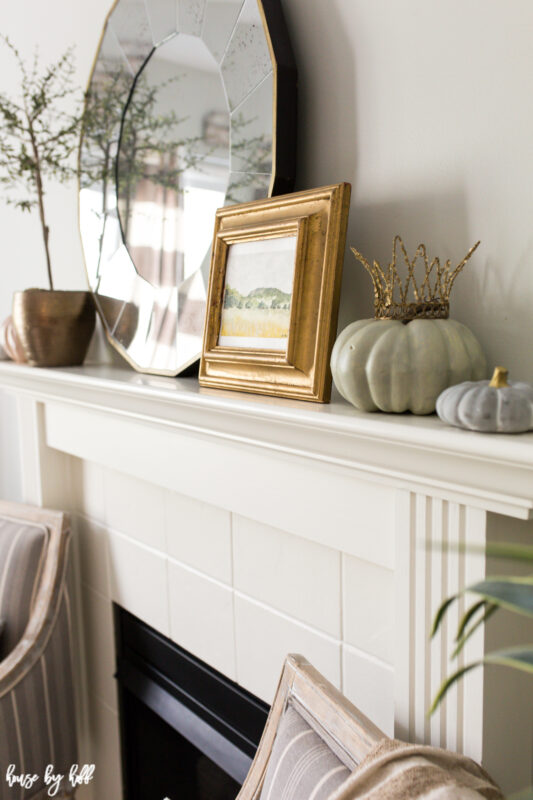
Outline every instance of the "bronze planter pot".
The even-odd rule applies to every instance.
[[[89,292],[31,289],[13,294],[13,322],[28,364],[32,366],[50,367],[82,365],[95,327],[95,310],[93,298]]]

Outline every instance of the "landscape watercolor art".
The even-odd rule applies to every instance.
[[[230,246],[226,266],[225,287],[218,344],[222,346],[283,351],[287,351],[295,266],[297,240],[295,236],[285,236],[250,242],[239,242]]]

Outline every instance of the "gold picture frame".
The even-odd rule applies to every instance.
[[[342,183],[321,188],[219,209],[216,216],[202,355],[199,376],[200,386],[251,392],[318,402],[329,402],[331,390],[330,356],[336,334],[340,290],[351,189],[350,183]]]

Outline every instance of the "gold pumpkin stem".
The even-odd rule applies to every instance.
[[[498,389],[508,387],[509,385],[507,381],[508,373],[507,368],[496,366],[492,378],[488,386]]]

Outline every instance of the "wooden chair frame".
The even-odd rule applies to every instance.
[[[288,704],[292,704],[349,768],[354,770],[374,745],[387,736],[352,704],[302,656],[293,654],[288,656],[285,662],[276,694],[258,749],[237,800],[258,800],[261,792],[279,723]]]
[[[11,652],[0,664],[0,698],[10,691],[34,666],[43,652],[52,633],[61,602],[61,592],[66,568],[70,533],[67,518],[64,513],[0,500],[0,516],[45,526],[48,530],[49,535],[44,565],[34,608],[23,636]]]

